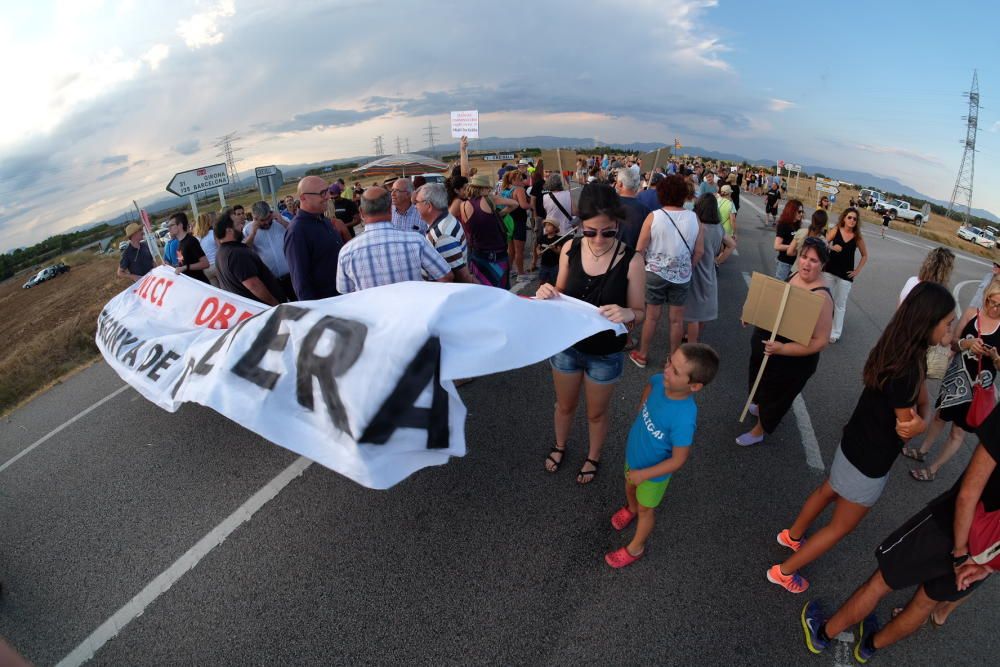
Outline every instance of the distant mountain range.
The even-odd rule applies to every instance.
[[[598,146],[608,146],[632,152],[650,152],[668,145],[659,142],[607,143],[594,138],[564,137],[537,135],[521,137],[489,137],[470,140],[470,149],[474,151],[517,150],[527,148],[549,149],[562,147],[591,148]],[[819,173],[863,187],[872,187],[879,190],[926,200],[946,207],[948,202],[931,197],[889,178],[862,172],[827,166],[802,165],[804,172],[810,174]],[[686,146],[681,150],[685,154],[732,162],[746,162],[754,165],[771,166],[777,161],[771,158],[749,159],[744,156],[692,146]],[[306,164],[278,165],[287,180],[297,179],[308,170],[336,163],[365,162],[372,160],[375,156],[355,156],[325,160]],[[179,198],[170,195],[144,204],[146,210],[154,214],[176,207],[180,202]],[[102,224],[125,224],[134,217],[123,214],[111,219],[80,226],[71,231],[86,229]],[[435,145],[434,154],[453,154],[458,152],[460,146],[456,143]],[[972,210],[972,214],[1000,224],[1000,217],[989,211],[977,208]],[[252,169],[240,174],[239,184],[245,186],[255,185]],[[428,146],[413,152],[425,154],[431,154]]]

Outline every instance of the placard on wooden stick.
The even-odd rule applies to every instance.
[[[789,293],[784,313],[777,330],[778,335],[803,345],[808,345],[823,307],[825,299],[821,294],[797,287],[792,287]],[[741,319],[745,322],[769,331],[773,331],[785,288],[786,283],[754,271]]]

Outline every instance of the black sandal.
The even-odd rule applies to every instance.
[[[581,465],[581,470],[577,476],[577,483],[582,486],[591,483],[598,472],[600,461],[596,461],[587,457],[584,464],[589,463],[595,468],[590,471],[583,470]],[[586,481],[581,481],[580,477],[587,477]]]
[[[566,448],[561,448],[553,446],[548,455],[546,460],[551,462],[554,466],[551,470],[546,467],[545,470],[551,474],[557,473],[561,464],[565,459],[566,453]],[[553,458],[553,454],[560,453],[561,455],[558,461]]]

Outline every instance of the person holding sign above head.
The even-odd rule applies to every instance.
[[[763,443],[765,435],[773,432],[791,407],[794,400],[817,369],[820,352],[827,346],[832,319],[832,300],[822,274],[822,268],[828,258],[827,246],[821,239],[807,238],[803,243],[799,256],[799,270],[788,279],[789,285],[824,295],[824,302],[808,345],[793,342],[780,335],[771,343],[771,332],[755,326],[751,338],[751,354],[748,372],[748,387],[752,388],[766,356],[768,361],[749,409],[750,413],[757,417],[757,423],[752,429],[736,438],[736,444],[745,447]]]
[[[809,495],[792,525],[777,534],[777,542],[794,552],[791,557],[767,570],[766,579],[792,593],[801,593],[810,585],[797,571],[831,549],[857,526],[880,497],[888,479],[888,474],[906,441],[926,430],[932,411],[925,387],[926,355],[929,346],[937,344],[948,335],[955,318],[955,300],[947,289],[935,283],[926,282],[916,286],[897,310],[869,355],[863,370],[864,389],[845,428],[827,479]],[[806,539],[806,531],[831,503],[835,506],[828,524]]]
[[[393,221],[389,192],[380,187],[371,187],[362,196],[361,213],[365,226],[365,232],[346,244],[340,254],[337,272],[337,290],[344,294],[374,287],[408,281],[422,281],[424,273],[432,280],[440,282],[452,282],[454,278],[448,263],[424,235],[398,228]]]
[[[618,238],[619,224],[626,214],[617,193],[608,185],[595,183],[584,186],[579,199],[582,236],[562,246],[556,285],[541,284],[536,293],[537,299],[550,299],[565,294],[594,305],[611,322],[624,324],[629,329],[644,318],[643,299],[645,276],[642,257]],[[556,395],[554,420],[556,442],[545,462],[546,471],[556,473],[564,459],[567,442],[582,387],[586,397],[589,432],[589,452],[577,476],[577,484],[589,484],[597,473],[610,419],[609,406],[615,385],[622,376],[627,335],[606,330],[578,342],[550,359]]]

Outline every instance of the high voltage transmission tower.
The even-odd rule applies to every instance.
[[[967,122],[967,134],[965,139],[960,142],[964,145],[964,149],[960,167],[949,205],[947,214],[950,218],[957,205],[964,208],[962,219],[963,225],[968,224],[971,211],[975,165],[976,137],[978,130],[978,120],[980,101],[978,86],[977,70],[974,70],[971,89],[963,94],[969,101],[968,115],[962,118]]]
[[[373,139],[375,149],[375,153],[376,157],[380,157],[384,155],[383,142],[383,138],[381,134]]]
[[[426,131],[425,129],[424,135],[427,139],[431,155],[434,155],[435,151],[435,143],[434,139],[435,135],[435,125],[434,127],[429,119],[428,121]]]
[[[403,152],[402,149],[401,141],[399,136],[397,134],[396,139],[396,150],[397,154],[401,154]]]
[[[406,140],[405,138],[405,152],[408,153],[410,152],[410,145],[408,137]]]
[[[234,147],[235,142],[240,138],[237,132],[233,132],[218,138],[214,146],[221,151],[215,155],[218,157],[223,157],[227,166],[231,186],[236,185],[239,180],[239,176],[236,164],[243,159],[235,157],[234,153],[242,150],[242,148]]]

